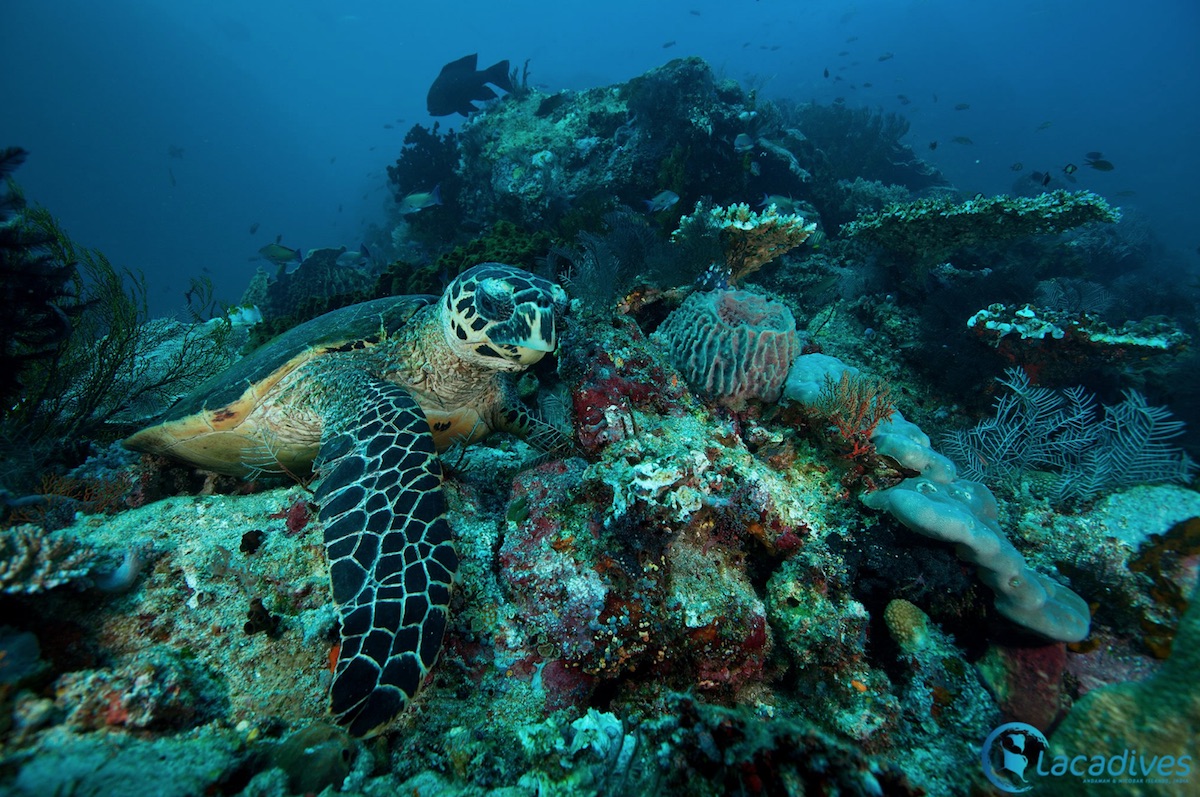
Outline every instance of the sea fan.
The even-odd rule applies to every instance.
[[[997,400],[995,416],[969,429],[949,433],[944,440],[944,452],[959,465],[963,477],[1013,489],[1024,475],[1033,470],[1050,470],[1060,475],[1051,497],[1058,501],[1089,498],[1103,491],[1133,484],[1191,480],[1195,465],[1185,452],[1169,443],[1184,431],[1184,422],[1172,419],[1169,409],[1149,406],[1143,396],[1135,390],[1126,391],[1123,403],[1103,407],[1103,418],[1097,418],[1094,397],[1081,387],[1058,391],[1032,386],[1023,369],[1009,369],[999,382],[1012,391]]]

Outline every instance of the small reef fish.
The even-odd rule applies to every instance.
[[[260,227],[260,222],[255,222],[250,225],[249,230],[249,235],[254,235]]]
[[[676,45],[676,40],[671,40],[662,44],[662,48],[665,49],[672,47]]]
[[[910,104],[911,100],[907,96],[903,94],[896,95],[897,99],[902,103],[900,104],[906,105]]]
[[[928,148],[932,151],[937,149],[939,141],[933,140],[928,144]]]
[[[1085,159],[1090,160],[1098,160],[1103,158],[1103,153],[1099,151],[1092,151],[1085,153]]]
[[[890,52],[886,52],[879,56],[877,60],[881,62],[892,59],[894,56],[894,54]]]
[[[1073,163],[1069,163],[1062,168],[1063,173],[1068,176],[1073,175],[1077,171],[1078,167]]]
[[[764,194],[758,205],[759,208],[765,208],[775,204],[778,211],[782,213],[794,213],[797,207],[797,201],[789,196],[773,194]]]
[[[1035,132],[1046,130],[1052,126],[1052,121],[1044,121],[1036,127]]]
[[[175,159],[182,159],[184,154],[184,148],[174,145],[168,145],[168,157]]]
[[[507,92],[512,92],[513,88],[510,77],[508,60],[502,60],[484,70],[477,70],[478,53],[474,53],[446,64],[432,84],[427,95],[427,110],[431,116],[445,116],[457,113],[465,117],[480,109],[472,102],[494,99],[498,95],[486,84],[491,84]]]
[[[954,106],[954,111],[961,111],[970,109],[970,104],[966,103],[959,103]]]
[[[1013,171],[1021,171],[1024,167],[1022,162],[1015,162],[1009,167]]]
[[[303,260],[302,255],[299,249],[294,249],[284,246],[277,242],[274,242],[261,247],[258,251],[261,256],[274,264],[282,266],[292,262]]]
[[[1098,158],[1084,160],[1086,165],[1098,171],[1112,171],[1115,167],[1110,161]]]
[[[653,213],[662,211],[668,209],[674,205],[679,201],[679,195],[672,191],[668,190],[664,190],[651,199],[642,200],[646,207],[647,212]]]
[[[403,216],[418,212],[427,208],[442,204],[440,192],[440,184],[428,192],[413,192],[405,196],[399,203],[399,213]]]
[[[824,68],[823,75],[826,79],[830,77],[830,72],[828,68]]]
[[[735,138],[733,142],[733,148],[736,154],[744,154],[754,149],[755,145],[755,139],[751,136],[745,133],[739,133]]]
[[[974,144],[973,140],[966,136],[956,136],[951,139],[951,143],[954,143],[962,145],[972,145]]]
[[[263,322],[263,317],[261,312],[257,305],[243,305],[241,306],[231,307],[228,312],[228,317],[230,322],[233,327],[247,327]]]
[[[1034,171],[1029,176],[1032,181],[1039,183],[1044,187],[1049,183],[1052,178],[1048,172],[1044,173],[1040,171]]]

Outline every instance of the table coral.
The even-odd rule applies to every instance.
[[[798,214],[781,214],[774,203],[760,213],[752,211],[746,203],[706,208],[704,202],[698,202],[693,212],[681,218],[678,227],[672,235],[672,240],[678,241],[691,236],[716,235],[721,242],[730,284],[735,284],[764,265],[801,245],[816,229],[816,225],[807,223]]]
[[[891,205],[878,212],[864,214],[841,228],[843,235],[881,245],[908,260],[932,263],[961,248],[984,242],[1007,240],[1020,237],[1059,233],[1092,222],[1116,223],[1121,215],[1098,195],[1087,191],[1069,192],[1060,190],[1032,197],[982,196],[962,202],[947,198],[924,199],[909,203]]]

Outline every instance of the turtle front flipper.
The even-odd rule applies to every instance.
[[[326,413],[325,432],[316,465],[321,480],[315,495],[323,523],[333,596],[341,619],[341,645],[330,694],[330,711],[355,736],[372,735],[394,718],[413,697],[438,656],[446,627],[451,586],[458,562],[444,515],[441,469],[425,417],[417,403],[401,388],[385,381],[350,379],[330,381],[339,399]]]

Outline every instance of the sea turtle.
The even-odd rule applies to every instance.
[[[416,692],[440,651],[457,558],[444,514],[438,453],[454,443],[470,443],[497,429],[523,434],[546,429],[516,398],[514,376],[555,349],[568,299],[561,286],[512,266],[486,262],[463,272],[440,296],[400,296],[361,303],[325,314],[285,333],[179,401],[161,422],[124,440],[129,449],[173,457],[220,473],[247,476],[265,471],[314,472],[334,600],[341,620],[341,645],[330,691],[330,711],[355,736],[375,734],[399,713]]]

